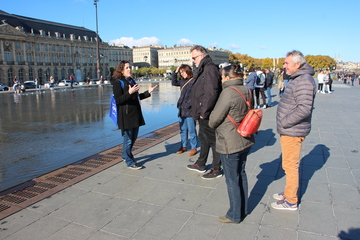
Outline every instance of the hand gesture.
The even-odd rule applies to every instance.
[[[133,85],[135,86],[129,86],[129,91],[128,91],[130,95],[134,93],[139,91],[140,87],[139,88],[138,84]]]
[[[148,90],[149,94],[150,93],[159,86],[157,85],[153,86],[150,86]]]

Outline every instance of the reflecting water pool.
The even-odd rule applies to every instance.
[[[0,94],[0,178],[0,191],[14,186],[97,153],[113,147],[122,143],[121,131],[117,128],[109,116],[110,98],[112,91],[112,85],[79,86],[73,89],[68,88],[51,90],[29,91],[22,94],[4,93]],[[152,97],[141,101],[142,111],[147,125],[140,127],[139,136],[177,122],[177,112],[176,103],[179,96],[179,88],[171,86],[171,82],[160,82],[158,88],[152,93]],[[142,92],[155,83],[139,83]]]

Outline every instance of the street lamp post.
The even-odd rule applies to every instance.
[[[94,0],[94,3],[96,11],[96,53],[97,61],[96,59],[97,75],[97,79],[100,80],[100,58],[99,41],[100,41],[98,31],[98,19],[97,2],[101,1],[99,0]]]

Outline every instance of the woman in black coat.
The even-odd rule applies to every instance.
[[[180,86],[181,93],[177,105],[179,111],[178,115],[179,119],[180,130],[181,142],[181,148],[175,153],[180,154],[187,151],[188,135],[190,136],[190,145],[191,149],[188,155],[191,156],[195,155],[197,152],[198,139],[196,129],[196,121],[192,118],[191,99],[191,91],[193,83],[193,72],[190,66],[185,64],[181,64],[172,75],[172,86]],[[177,78],[177,73],[180,73],[181,78],[179,81]]]
[[[131,66],[129,61],[121,61],[114,72],[110,83],[113,85],[113,92],[117,107],[117,118],[118,128],[121,129],[123,137],[123,148],[122,157],[130,169],[140,169],[143,167],[136,162],[132,153],[132,149],[138,135],[139,127],[145,124],[141,109],[140,100],[150,97],[152,91],[158,86],[149,87],[149,89],[143,93],[139,93],[140,88],[132,78],[131,71]]]

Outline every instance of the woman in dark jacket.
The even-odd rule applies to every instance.
[[[121,61],[114,72],[110,81],[113,86],[113,92],[115,100],[116,100],[118,117],[117,116],[118,127],[121,131],[123,136],[123,148],[122,157],[130,169],[140,169],[143,167],[136,162],[132,153],[132,149],[138,135],[139,127],[145,124],[140,105],[140,100],[144,99],[151,96],[151,92],[158,86],[149,87],[148,91],[139,94],[139,87],[132,78],[130,62],[126,61]]]
[[[240,95],[234,88],[241,92],[247,101],[251,101],[251,95],[248,88],[243,85],[243,73],[234,72],[236,66],[230,65],[221,70],[223,89],[215,106],[210,116],[209,125],[211,128],[215,128],[216,136],[216,149],[220,156],[221,162],[226,180],[227,189],[230,203],[230,207],[226,215],[217,219],[224,223],[239,223],[244,219],[247,214],[248,188],[247,178],[245,168],[248,153],[255,141],[253,136],[246,138],[242,137],[237,131],[237,126],[234,125],[227,116],[229,115],[235,121],[237,125],[242,121],[249,109],[246,103]]]
[[[177,153],[178,155],[184,152],[188,149],[186,148],[188,139],[188,135],[190,135],[190,145],[191,149],[188,156],[194,156],[197,152],[197,148],[196,150],[198,144],[196,128],[196,121],[192,118],[191,99],[191,91],[193,83],[193,73],[191,68],[189,65],[181,64],[172,75],[172,86],[179,86],[181,93],[178,101],[177,106],[179,110],[178,117],[179,115],[180,132],[181,140],[181,146]],[[180,73],[181,78],[179,81],[177,78],[177,73]]]

